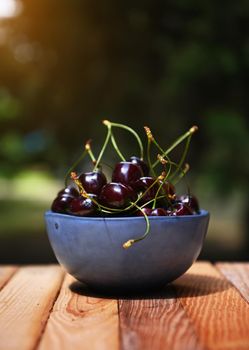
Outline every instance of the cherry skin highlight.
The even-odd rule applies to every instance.
[[[119,183],[112,182],[107,184],[103,187],[101,192],[99,196],[99,202],[104,206],[117,209],[127,208],[130,204],[130,202],[136,201],[136,194],[134,190],[130,187],[126,185]]]
[[[134,164],[138,165],[142,169],[143,175],[144,176],[149,176],[149,168],[148,166],[143,160],[136,156],[133,156],[128,159],[128,162],[132,162]]]
[[[136,181],[133,187],[137,192],[142,192],[143,194],[146,190],[146,193],[141,197],[140,202],[142,204],[154,199],[158,189],[158,185],[157,181],[153,186],[153,184],[155,181],[155,179],[151,177],[141,177],[140,179]],[[147,189],[151,186],[152,186],[149,190]]]
[[[143,213],[147,215],[147,216],[151,216],[151,214],[153,210],[152,209],[148,207],[144,207],[143,209],[142,207],[142,211],[138,211],[137,214],[137,216],[141,216],[144,217]]]
[[[112,181],[120,183],[133,187],[134,183],[143,175],[142,170],[139,165],[137,165],[131,162],[128,162],[124,161],[126,162],[121,162],[117,163],[114,169],[112,176]]]
[[[163,208],[156,208],[153,210],[152,211],[151,215],[154,216],[168,216],[167,210]]]
[[[174,206],[174,207],[173,211],[168,211],[169,216],[178,216],[193,215],[193,212],[191,208],[185,204],[181,203],[176,203]]]
[[[79,177],[79,179],[85,191],[92,194],[99,195],[103,186],[107,183],[107,182],[106,178],[103,172],[99,171],[92,171],[94,172],[90,172],[82,173]]]
[[[198,201],[196,197],[192,195],[185,194],[185,195],[180,196],[179,199],[181,202],[189,206],[195,213],[199,213],[200,209]]]
[[[57,196],[54,200],[52,204],[51,209],[53,212],[62,213],[67,213],[71,202],[74,198],[74,197],[66,195],[60,195],[62,196]]]
[[[77,197],[79,198],[74,198],[69,205],[69,210],[68,208],[69,213],[74,215],[81,216],[91,216],[95,211],[95,206],[92,200],[89,198]]]
[[[74,187],[70,186],[72,187],[67,187],[59,191],[57,195],[58,197],[61,196],[79,197],[80,194],[79,194],[78,190]]]

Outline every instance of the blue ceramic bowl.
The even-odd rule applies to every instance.
[[[112,218],[90,217],[79,217],[55,213],[49,211],[45,213],[46,226],[51,245],[60,264],[72,275],[78,280],[85,283],[90,287],[97,289],[120,290],[126,289],[135,290],[140,289],[144,290],[162,286],[183,274],[197,258],[201,250],[207,230],[209,219],[209,213],[203,209],[198,215],[175,217],[150,217],[150,231],[148,236],[128,249],[122,247],[123,243],[130,239],[141,236],[146,228],[145,218],[141,217],[118,217]]]

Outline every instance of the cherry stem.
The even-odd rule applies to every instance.
[[[111,137],[111,141],[113,146],[119,157],[120,157],[122,161],[125,161],[126,160],[119,148],[116,142],[113,132],[112,131]]]
[[[136,131],[132,129],[133,128],[127,126],[123,124],[118,123],[114,123],[107,120],[106,120],[103,122],[106,126],[111,125],[109,126],[120,128],[125,130],[131,133],[136,139],[139,146],[140,152],[140,159],[144,160],[143,159],[144,153],[143,145],[141,140],[139,136],[136,132]]]
[[[142,210],[145,206],[146,207],[153,202],[154,202],[154,198],[145,203],[141,206]],[[157,199],[161,199],[165,198],[165,196],[161,195],[157,197]]]
[[[166,176],[160,180],[162,181],[157,191],[154,199],[153,200],[153,204],[152,209],[155,209],[156,203],[156,202],[158,199],[158,197],[163,186],[166,182],[167,180],[167,176]],[[170,199],[169,195],[163,190],[164,194],[163,198],[167,198],[166,199],[168,203],[171,207],[171,208],[173,207],[171,202]]]
[[[171,161],[167,161],[169,162],[171,166],[174,166],[178,168],[178,173],[180,170],[181,178],[186,175],[186,174],[190,167],[189,168],[189,164],[186,164],[184,168],[178,166],[180,165],[176,163],[170,160]],[[176,184],[172,181],[175,179],[173,179],[173,175],[169,175],[171,176],[167,176],[167,179],[174,184]],[[160,159],[160,163],[162,161],[163,157],[160,155],[158,155],[158,159]],[[174,177],[177,175],[175,173]]]
[[[65,187],[69,186],[68,185],[68,181],[72,171],[77,167],[80,162],[84,159],[87,153],[86,149],[84,149],[84,151],[81,155],[73,164],[69,169],[66,174],[65,177],[64,184],[65,182]]]
[[[88,140],[85,145],[85,149],[90,157],[93,163],[94,166],[96,163],[96,159],[92,151],[91,146],[91,140]]]
[[[192,126],[187,132],[181,136],[165,151],[164,151],[162,155],[163,157],[167,155],[182,142],[187,138],[198,130],[198,127],[196,126]],[[153,167],[154,168],[159,162],[159,160],[158,160],[154,162]]]
[[[176,169],[172,175],[172,178],[177,174],[179,169],[181,169],[185,161],[189,148],[192,136],[192,133],[187,139],[185,146],[184,151],[180,160],[180,161],[177,166]]]
[[[155,178],[156,176],[156,174],[153,168],[151,160],[151,142],[155,141],[154,140],[154,138],[149,127],[145,126],[144,127],[146,133],[147,139],[147,160],[150,171]]]
[[[185,177],[186,173],[189,171],[190,167],[188,163],[186,163],[184,168],[182,169],[180,174],[178,176],[174,182],[174,186],[175,185],[184,177]],[[187,183],[186,182],[187,186],[188,187],[189,187]]]
[[[148,217],[144,212],[141,207],[133,203],[134,206],[141,211],[146,221],[146,230],[144,234],[140,237],[133,239],[131,239],[127,241],[123,244],[123,248],[126,249],[130,248],[133,244],[138,242],[144,239],[145,239],[148,234],[150,230],[150,223]]]
[[[166,155],[166,160],[159,154],[158,153],[157,157],[159,161],[162,165],[164,168],[165,173],[166,171],[166,178],[167,180],[170,175],[172,167],[172,163],[169,157],[167,156]],[[166,167],[166,164],[169,164],[169,168],[167,171]]]
[[[101,150],[99,154],[95,165],[93,170],[95,171],[97,169],[102,158],[109,141],[111,136],[111,126],[109,122],[107,123],[104,122],[108,122],[104,120],[103,123],[105,125],[106,125],[108,130],[107,131],[106,137],[103,145]]]

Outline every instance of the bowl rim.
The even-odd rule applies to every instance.
[[[44,217],[47,218],[49,217],[62,218],[69,220],[78,221],[96,221],[100,222],[111,221],[131,221],[141,220],[139,221],[145,220],[145,218],[141,216],[127,216],[105,217],[77,216],[72,215],[53,212],[49,210],[45,212]],[[204,209],[200,209],[200,213],[191,215],[173,216],[150,216],[148,217],[150,221],[182,221],[182,219],[189,220],[197,219],[198,218],[209,217],[210,213],[206,210]]]

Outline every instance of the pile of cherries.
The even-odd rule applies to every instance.
[[[176,195],[174,185],[167,180],[151,176],[149,168],[145,161],[134,155],[126,161],[121,161],[115,165],[112,175],[112,181],[108,183],[105,174],[99,169],[93,171],[80,174],[75,181],[78,186],[67,187],[60,191],[52,204],[52,211],[54,212],[78,216],[108,216],[112,215],[121,216],[177,216],[199,214],[199,206],[197,198],[191,194],[187,194],[180,196]]]

